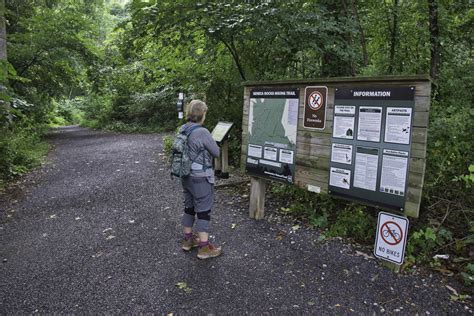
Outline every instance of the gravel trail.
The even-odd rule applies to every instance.
[[[435,274],[396,274],[383,267],[371,257],[358,252],[356,248],[337,239],[323,242],[318,242],[318,233],[276,219],[269,204],[265,220],[255,221],[247,218],[248,196],[246,184],[241,185],[238,194],[233,187],[217,188],[211,231],[216,243],[223,246],[224,256],[203,262],[196,258],[196,250],[186,253],[180,250],[182,201],[179,182],[170,179],[166,164],[159,158],[162,151],[162,135],[155,134],[143,135],[114,134],[73,127],[64,127],[51,132],[50,141],[54,147],[44,165],[27,176],[18,187],[0,195],[0,314],[25,313],[120,313],[125,314],[147,312],[186,314],[194,313],[233,314],[251,313],[300,314],[374,314],[473,314],[471,302],[455,302],[449,298],[453,293],[446,285],[458,291],[462,288],[454,279]]]

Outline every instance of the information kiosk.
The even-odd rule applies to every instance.
[[[328,193],[337,197],[357,201],[364,204],[418,218],[420,207],[426,160],[427,129],[430,104],[431,82],[427,76],[417,76],[399,77],[392,76],[371,78],[334,78],[268,82],[245,82],[242,130],[242,166],[252,178],[249,214],[253,218],[259,219],[264,217],[265,185],[266,180],[275,180],[291,185],[297,185],[315,193]]]

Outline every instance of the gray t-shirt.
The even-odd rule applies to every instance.
[[[213,158],[220,156],[220,150],[218,146],[207,129],[203,127],[198,127],[188,137],[189,154],[190,158],[193,162],[190,177],[206,177],[210,183],[215,183],[214,175],[214,171],[212,167]],[[187,131],[191,128],[201,124],[189,122],[180,127],[180,132]]]

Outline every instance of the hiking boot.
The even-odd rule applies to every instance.
[[[208,245],[204,246],[199,248],[197,256],[200,259],[206,259],[216,257],[222,254],[222,252],[221,247],[216,247],[209,243]]]
[[[182,249],[185,251],[190,251],[191,249],[199,246],[200,239],[199,238],[197,235],[193,235],[193,237],[188,239],[183,238],[182,243]]]

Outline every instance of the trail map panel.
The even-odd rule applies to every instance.
[[[248,173],[258,176],[287,183],[294,183],[295,167],[294,159],[296,148],[296,141],[298,117],[299,93],[299,89],[287,89],[283,88],[279,89],[255,89],[251,91],[250,97],[249,114],[248,137],[248,144],[249,148],[246,161],[246,169]]]

